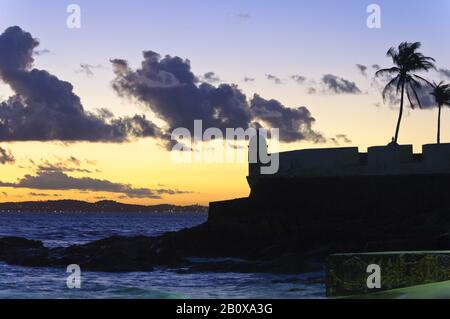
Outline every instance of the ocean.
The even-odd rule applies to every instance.
[[[325,298],[325,289],[322,272],[291,275],[224,273],[213,273],[205,272],[182,274],[162,268],[157,268],[152,272],[114,273],[92,272],[81,272],[81,289],[69,289],[66,284],[68,274],[64,268],[34,268],[11,266],[0,262],[0,299],[11,298],[27,299],[56,298],[82,299],[89,298],[131,298],[135,299],[148,298],[168,299],[173,298],[181,299],[214,298],[291,298]],[[0,236],[18,236],[42,241],[47,247],[67,246],[75,244],[82,244],[114,235],[127,236],[145,235],[156,236],[167,232],[193,227],[206,221],[207,214],[192,213],[174,214],[105,213],[27,213],[0,213]]]

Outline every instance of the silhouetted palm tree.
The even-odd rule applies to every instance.
[[[450,106],[450,84],[444,84],[444,82],[440,82],[439,84],[434,83],[432,84],[433,90],[431,93],[435,100],[438,105],[438,118],[437,139],[437,144],[440,144],[440,138],[441,116],[441,108],[445,105]]]
[[[391,57],[395,66],[391,68],[382,69],[376,72],[376,76],[385,75],[395,75],[386,86],[383,91],[383,98],[386,99],[387,92],[392,88],[396,88],[396,93],[401,92],[400,107],[399,117],[396,128],[394,141],[397,145],[400,126],[402,118],[405,90],[411,106],[413,109],[416,103],[421,107],[420,99],[416,89],[420,88],[424,84],[430,85],[430,83],[425,79],[411,72],[423,71],[427,71],[431,69],[435,69],[434,62],[436,61],[433,58],[424,56],[423,54],[417,51],[421,46],[421,42],[410,43],[404,42],[399,45],[397,49],[393,47],[387,52],[387,56]]]

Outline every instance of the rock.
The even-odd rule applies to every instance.
[[[44,247],[41,241],[29,240],[24,238],[16,237],[3,237],[1,238],[0,239],[0,256],[3,256],[3,254],[11,249],[25,249],[42,248]]]
[[[112,237],[97,241],[84,245],[76,245],[65,248],[58,247],[49,249],[43,246],[42,242],[29,240],[21,238],[0,238],[0,260],[9,264],[35,267],[44,266],[65,267],[70,264],[78,264],[82,269],[86,270],[112,272],[151,271],[155,265],[168,265],[178,263],[182,260],[180,257],[154,245],[154,238],[141,236],[132,238],[120,237]]]
[[[14,237],[4,237],[0,239],[0,260],[5,262],[9,264],[27,266],[44,266],[46,265],[45,261],[48,253],[48,249],[44,247],[41,241],[30,240],[22,238]]]
[[[150,271],[157,266],[169,267],[183,272],[204,271],[265,272],[289,274],[320,270],[321,266],[327,256],[336,253],[401,250],[441,250],[450,249],[450,210],[447,206],[431,211],[415,211],[410,214],[386,214],[374,215],[366,214],[346,216],[334,215],[332,211],[303,219],[301,214],[297,214],[282,206],[277,209],[274,205],[270,211],[249,199],[225,202],[211,204],[211,217],[206,223],[196,227],[166,234],[156,237],[112,237],[82,245],[47,249],[41,242],[12,237],[0,239],[0,260],[12,264],[28,266],[47,266],[64,267],[70,264],[78,264],[85,270],[118,272],[133,271]],[[187,261],[188,257],[214,258],[221,257],[232,257],[246,260],[246,262],[199,263],[195,264]]]
[[[112,237],[84,245],[71,246],[61,251],[55,251],[52,255],[53,262],[57,264],[67,264],[72,263],[79,264],[84,269],[97,271],[116,272],[141,271],[152,271],[155,265],[168,265],[180,262],[181,258],[165,250],[154,245],[155,238],[141,236],[132,238],[120,237]]]

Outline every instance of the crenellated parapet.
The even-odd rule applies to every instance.
[[[450,144],[430,144],[423,145],[422,153],[414,154],[412,145],[393,145],[369,147],[367,153],[361,153],[357,147],[314,149],[299,150],[279,153],[279,171],[271,177],[281,177],[285,178],[294,177],[315,177],[393,175],[437,174],[450,173]],[[249,177],[250,179],[259,177],[259,169],[254,169],[253,164],[250,164]],[[269,178],[272,176],[264,176],[264,178]]]

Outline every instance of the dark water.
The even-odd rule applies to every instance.
[[[97,272],[81,272],[81,289],[69,289],[66,284],[67,274],[64,269],[52,268],[31,268],[11,266],[0,263],[0,298],[319,298],[324,296],[324,286],[321,273],[290,275],[223,273],[208,273],[180,274],[160,268],[152,272],[144,272],[114,274]],[[85,243],[114,235],[130,236],[141,235],[155,236],[170,231],[193,227],[206,221],[207,214],[151,214],[117,213],[88,214],[72,213],[57,214],[45,213],[24,213],[0,214],[0,236],[19,236],[43,241],[46,246],[51,247]]]

